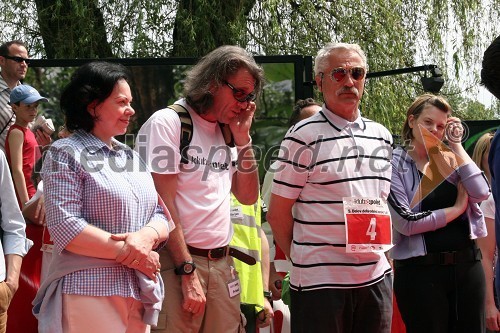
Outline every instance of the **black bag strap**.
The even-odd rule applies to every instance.
[[[190,115],[186,108],[178,104],[174,104],[167,107],[173,110],[178,114],[181,124],[180,145],[181,163],[186,164],[188,163],[188,158],[187,151],[191,142],[193,135],[193,123]]]
[[[219,126],[223,135],[226,145],[230,147],[234,147],[234,142],[231,131],[230,130],[229,125],[225,124],[219,123]]]
[[[189,113],[186,108],[181,105],[177,104],[173,104],[166,107],[174,110],[178,114],[181,124],[180,145],[179,149],[181,154],[181,163],[187,164],[189,160],[188,157],[187,152],[193,136],[193,124],[192,119]],[[234,147],[234,141],[230,130],[228,125],[219,123],[220,128],[224,138],[226,144],[230,147]]]

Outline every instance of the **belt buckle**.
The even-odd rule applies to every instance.
[[[452,265],[456,263],[456,252],[452,251],[454,252],[445,252],[441,253],[440,257],[440,264],[443,265]]]
[[[219,247],[221,248],[210,249],[207,256],[209,260],[216,260],[220,259],[226,255],[227,247]]]

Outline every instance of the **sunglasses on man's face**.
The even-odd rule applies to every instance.
[[[16,56],[12,56],[4,55],[6,56],[2,56],[7,59],[12,60],[18,63],[22,63],[23,61],[27,64],[25,65],[29,65],[30,61],[30,59],[25,58]]]
[[[248,102],[253,101],[256,99],[256,95],[254,91],[248,94],[247,94],[243,91],[236,88],[226,81],[223,82],[232,90],[233,96],[238,102]]]
[[[362,67],[353,67],[348,69],[346,68],[340,67],[332,70],[330,74],[330,78],[334,81],[339,82],[343,80],[344,80],[348,73],[350,74],[353,79],[357,81],[363,79],[365,75],[366,70]]]

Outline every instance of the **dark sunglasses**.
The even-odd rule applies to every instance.
[[[357,81],[364,78],[366,70],[362,67],[353,67],[348,69],[341,67],[332,70],[330,74],[330,78],[334,81],[339,82],[343,80],[347,75],[349,72],[353,79]]]
[[[229,83],[226,81],[222,81],[232,90],[233,96],[238,102],[248,102],[253,101],[256,99],[256,95],[254,91],[248,94],[241,90],[237,89]]]
[[[30,61],[30,59],[20,57],[16,56],[12,56],[4,55],[6,56],[2,56],[7,59],[12,60],[18,63],[22,63],[23,61],[27,64],[25,65],[29,65]]]

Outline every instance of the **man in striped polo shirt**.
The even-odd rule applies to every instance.
[[[386,207],[386,200],[390,190],[392,142],[392,136],[384,126],[362,117],[358,108],[363,92],[367,68],[366,56],[359,46],[355,44],[336,43],[327,45],[318,52],[315,61],[315,80],[324,100],[323,108],[319,113],[300,122],[290,129],[282,143],[279,156],[279,165],[274,178],[269,210],[267,216],[276,241],[294,264],[290,275],[292,332],[389,333],[392,311],[392,287],[391,268],[381,248],[367,246],[364,250],[353,244],[357,238],[375,239],[378,232],[390,235],[390,218],[384,229],[378,225],[378,219],[386,221],[383,215],[357,214],[358,220],[346,219],[349,206],[353,212],[365,211],[366,203],[376,202]],[[365,224],[368,228],[361,230],[352,227]],[[353,209],[352,203],[359,204],[359,209]],[[390,238],[385,246],[390,246]]]

